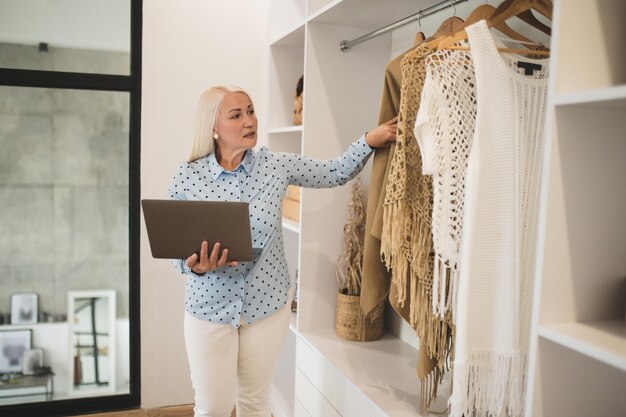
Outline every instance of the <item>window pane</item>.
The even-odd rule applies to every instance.
[[[0,332],[24,328],[33,329],[33,348],[43,349],[44,364],[54,372],[54,394],[52,400],[78,396],[106,395],[129,392],[129,135],[129,94],[125,92],[107,92],[13,87],[0,87],[0,279]],[[24,313],[11,307],[13,293],[37,293],[35,323],[19,321],[25,317],[33,317],[32,310]],[[48,400],[42,395],[21,396],[24,391],[4,390],[5,384],[0,391],[0,404]],[[8,358],[0,348],[0,368],[9,361],[22,360]],[[68,293],[77,293],[74,301],[68,304]],[[100,290],[98,294],[82,293],[86,290]],[[85,347],[70,349],[70,344]],[[76,318],[68,324],[67,316]]]
[[[130,75],[130,0],[0,0],[0,68],[8,68],[127,75]]]

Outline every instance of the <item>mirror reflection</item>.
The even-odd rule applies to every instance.
[[[96,391],[115,392],[115,291],[94,291],[92,292],[69,292],[68,297],[68,313],[70,328],[69,340],[71,345],[70,372],[71,379],[70,392],[92,393]]]
[[[129,93],[115,92],[13,87],[0,87],[0,250],[2,270],[0,292],[0,405],[60,400],[83,396],[90,392],[101,395],[129,393]],[[84,307],[78,315],[92,311],[96,317],[95,326],[84,331],[96,331],[96,343],[81,340],[80,344],[98,345],[99,362],[81,360],[83,378],[75,389],[72,364],[75,346],[70,340],[72,322],[68,317],[76,311],[68,306],[68,292],[93,291],[98,289],[114,290],[116,303],[107,307],[106,322],[96,314],[106,301],[97,295],[93,307]],[[104,354],[113,351],[117,362],[114,374],[103,364],[112,359]],[[101,336],[103,323],[115,330],[115,340]],[[88,383],[98,384],[107,381],[106,389],[88,390]],[[88,347],[78,352],[87,358]],[[40,354],[26,351],[40,349]],[[95,379],[96,362],[99,375]]]

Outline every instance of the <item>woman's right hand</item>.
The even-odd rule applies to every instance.
[[[398,118],[397,116],[392,119],[382,124],[376,128],[371,131],[366,133],[365,138],[366,143],[372,148],[378,148],[387,146],[391,143],[396,141],[397,127]]]
[[[221,257],[218,258],[220,244],[219,242],[215,243],[210,255],[208,255],[208,241],[203,241],[201,246],[200,259],[196,253],[192,254],[186,261],[186,265],[195,273],[199,275],[203,274],[209,271],[212,271],[226,265],[229,266],[236,266],[237,262],[235,261],[227,262],[228,249],[223,249]]]

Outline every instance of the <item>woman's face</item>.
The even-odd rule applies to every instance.
[[[217,122],[215,127],[215,131],[219,136],[217,143],[222,153],[229,152],[235,152],[250,149],[256,145],[257,139],[257,119],[252,102],[246,94],[239,92],[227,93],[224,97],[217,116]]]

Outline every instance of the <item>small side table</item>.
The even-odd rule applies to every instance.
[[[40,395],[45,394],[47,399],[50,399],[54,391],[54,372],[48,372],[44,374],[29,375],[17,374],[5,374],[0,377],[0,398],[5,397],[10,397],[30,395]],[[44,392],[39,392],[23,394],[12,394],[6,391],[26,388],[30,388],[33,387],[43,387]]]

